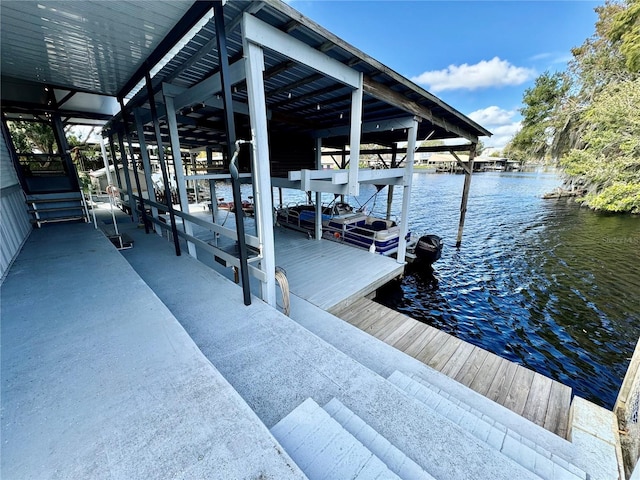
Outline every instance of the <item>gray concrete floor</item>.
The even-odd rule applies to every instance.
[[[305,478],[254,413],[203,354],[170,311],[100,231],[87,224],[57,224],[34,230],[1,286],[1,477],[7,479],[84,478],[146,479],[153,478],[212,478],[221,479],[268,478]],[[182,288],[199,288],[187,282]],[[170,282],[179,291],[181,284]]]

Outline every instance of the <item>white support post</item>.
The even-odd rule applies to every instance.
[[[170,135],[170,141],[174,163],[175,175],[181,207],[184,213],[189,213],[189,208],[184,171],[180,148],[179,136],[173,98],[165,94],[164,99],[166,107],[167,119]],[[183,224],[184,230],[187,235],[193,236],[193,227],[189,221],[183,218]],[[193,257],[197,258],[196,246],[191,242],[187,242],[189,254]]]
[[[99,138],[101,150],[101,153],[103,158],[103,162],[105,166],[106,172],[107,183],[108,185],[112,185],[112,180],[111,176],[110,167],[107,155],[106,148],[104,141],[104,139],[102,135],[100,135]]]
[[[398,263],[405,264],[406,244],[406,236],[408,232],[408,216],[410,205],[414,158],[417,140],[418,122],[415,120],[412,128],[408,128],[408,139],[406,160],[403,191],[402,208],[400,228],[400,235],[398,247],[397,258]]]
[[[321,240],[322,236],[322,192],[316,190],[315,199],[316,208],[315,223],[315,237],[317,241]],[[317,137],[316,142],[316,149],[315,153],[316,159],[316,166],[317,170],[322,170],[322,139]]]
[[[363,74],[360,72],[359,81],[359,87],[352,92],[351,116],[350,129],[350,151],[349,174],[348,190],[350,195],[357,196],[359,192],[358,174],[362,119],[363,97]]]
[[[140,113],[139,109],[134,109],[134,117],[136,125],[136,129],[138,134],[138,141],[140,148],[140,153],[142,160],[148,195],[149,199],[154,202],[158,202],[155,193],[154,185],[151,174],[152,170],[146,142],[144,135],[144,128],[140,118]],[[153,226],[154,230],[159,236],[163,235],[162,228],[153,221]],[[151,210],[153,219],[158,220],[158,209],[152,205]]]
[[[271,183],[266,104],[263,73],[264,69],[264,56],[262,48],[250,42],[245,37],[244,44],[245,66],[249,107],[253,154],[252,159],[252,167],[254,191],[254,202],[257,232],[261,247],[262,258],[260,266],[268,281],[261,283],[261,294],[262,300],[276,308],[275,253],[273,226],[273,207],[270,193]],[[246,23],[247,15],[243,19],[243,36],[246,31]]]

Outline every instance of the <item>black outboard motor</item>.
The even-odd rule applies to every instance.
[[[420,238],[415,248],[416,261],[423,265],[430,265],[437,261],[441,256],[443,245],[443,241],[438,235],[425,235]]]

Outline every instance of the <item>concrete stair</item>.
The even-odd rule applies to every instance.
[[[334,398],[324,406],[324,410],[332,416],[346,430],[371,451],[375,455],[387,465],[390,470],[403,479],[420,480],[434,480],[434,478],[426,472],[416,463],[371,427],[359,417],[341,403],[338,399]]]
[[[309,398],[271,428],[271,432],[310,480],[333,479],[390,479],[400,479],[382,461],[346,430],[313,400]]]
[[[396,370],[388,379],[392,383],[433,410],[456,424],[477,438],[542,478],[547,480],[564,479],[570,480],[587,479],[587,474],[582,470],[567,460],[531,440],[508,428],[497,419],[488,416],[443,391],[432,386],[415,375],[410,377]],[[554,435],[550,432],[546,432],[550,436]]]

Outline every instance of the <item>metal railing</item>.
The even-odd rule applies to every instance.
[[[177,233],[180,238],[192,243],[201,249],[213,255],[217,259],[223,261],[225,265],[240,268],[240,259],[232,254],[201,239],[187,233],[183,230],[178,229]],[[229,239],[233,241],[238,241],[238,235],[236,230],[227,228],[223,226],[210,222],[190,214],[175,210],[175,216],[181,218],[183,222],[189,222],[194,225],[200,226],[215,236],[221,236]],[[249,269],[249,273],[255,278],[262,282],[267,282],[267,274],[255,266],[262,258],[261,246],[258,238],[249,234],[245,234],[245,240],[247,244],[255,254],[248,257]],[[170,236],[173,231],[170,225],[152,216],[146,217],[162,229],[167,231]],[[166,212],[168,209],[167,205],[147,199],[141,199],[144,204]],[[136,195],[131,196],[136,202],[140,202],[140,197]]]

